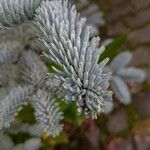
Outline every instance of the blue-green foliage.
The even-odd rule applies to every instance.
[[[104,47],[98,48],[99,44],[99,37],[93,37],[90,41],[90,36],[92,33],[92,28],[86,25],[86,19],[80,17],[75,8],[76,7],[71,5],[66,1],[59,0],[57,1],[45,2],[37,11],[36,23],[41,31],[40,39],[42,40],[49,49],[49,53],[45,56],[49,56],[50,60],[59,65],[63,68],[63,71],[57,70],[55,67],[54,70],[58,73],[54,76],[62,82],[61,96],[64,96],[67,102],[75,101],[79,107],[79,111],[82,111],[96,119],[98,113],[99,114],[102,111],[101,106],[103,105],[103,101],[111,100],[112,92],[107,90],[109,83],[111,75],[110,73],[103,74],[102,72],[103,68],[108,61],[108,57],[98,64],[97,63],[99,54],[100,54],[104,51]]]

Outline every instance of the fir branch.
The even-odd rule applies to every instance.
[[[29,51],[25,52],[27,51],[23,52],[21,57],[20,60],[20,68],[22,73],[22,77],[26,83],[27,83],[34,86],[35,87],[36,85],[36,88],[44,86],[43,83],[45,80],[46,75],[48,71],[47,70],[46,65],[42,62],[40,58],[35,52],[31,51]]]
[[[123,80],[118,77],[115,76],[115,78],[114,76],[111,82],[111,85],[112,89],[114,92],[116,96],[121,102],[125,104],[129,104],[131,101],[131,95],[129,90],[126,84]]]
[[[67,101],[71,101],[76,100],[77,103],[82,111],[96,119],[98,113],[102,112],[101,106],[104,100],[105,95],[107,95],[111,98],[112,93],[106,90],[108,86],[108,82],[110,79],[111,75],[110,73],[104,74],[102,72],[103,68],[106,64],[108,62],[108,58],[107,58],[99,64],[97,64],[98,59],[100,54],[104,51],[104,47],[98,48],[99,44],[99,37],[93,38],[90,41],[90,36],[92,33],[92,28],[86,25],[86,18],[80,18],[80,16],[77,12],[74,6],[70,5],[67,0],[61,0],[55,1],[55,0],[50,2],[48,1],[42,4],[40,8],[37,11],[36,23],[39,28],[42,32],[40,36],[41,39],[49,49],[49,54],[45,54],[53,61],[57,64],[64,68],[63,72],[53,68],[59,73],[55,76],[64,83],[63,86],[62,95],[64,95]]]
[[[19,52],[20,48],[21,50],[21,46],[16,42],[11,43],[7,42],[9,43],[6,42],[4,45],[4,43],[0,45],[0,67],[2,67],[8,64],[14,63],[18,60]],[[13,47],[12,45],[13,43]]]
[[[127,67],[129,68],[124,68],[120,69],[120,71],[116,74],[125,80],[126,81],[130,83],[139,83],[143,82],[145,78],[145,74],[142,70],[132,67]]]
[[[111,86],[113,91],[116,96],[120,101],[121,102],[125,104],[129,104],[131,101],[131,94],[130,90],[127,85],[127,83],[140,83],[144,81],[145,77],[145,75],[143,71],[134,67],[128,67],[129,62],[132,58],[132,53],[126,51],[119,54],[115,57],[110,65],[105,68],[106,73],[108,69],[110,71],[111,71],[113,76],[112,83],[111,81]]]
[[[35,116],[37,120],[37,121],[43,130],[49,135],[56,136],[62,131],[63,125],[60,124],[60,122],[63,118],[63,116],[59,109],[58,104],[52,99],[51,98],[50,94],[47,93],[47,92],[39,90],[36,95],[33,96],[33,105],[35,109]]]
[[[31,95],[33,91],[31,90],[33,90],[31,86],[26,86],[22,88],[21,87],[15,88],[1,101],[0,102],[0,129],[5,127],[9,127],[11,122],[13,121],[15,117],[22,108],[22,106],[27,104],[27,101],[28,99]]]
[[[8,28],[21,24],[21,23],[29,21],[34,19],[35,14],[36,10],[39,6],[42,0],[0,0],[0,28]]]
[[[130,52],[126,51],[127,52],[123,52],[119,54],[115,57],[110,65],[110,67],[112,70],[112,72],[115,72],[121,69],[122,68],[124,68],[130,61],[132,57],[132,54]]]

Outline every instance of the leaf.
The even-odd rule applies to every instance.
[[[19,113],[17,117],[19,119],[24,122],[32,123],[32,124],[36,122],[35,120],[34,113],[34,109],[29,105],[25,106],[23,108]]]
[[[118,51],[121,46],[126,43],[128,39],[127,34],[122,34],[124,35],[121,35],[115,39],[107,46],[106,47],[105,51],[100,55],[98,63],[105,59],[105,58],[109,57],[110,58],[110,62],[118,53]]]
[[[60,104],[62,111],[63,109],[65,121],[78,125],[79,125],[83,122],[84,118],[83,114],[79,115],[77,113],[77,107],[75,103],[73,102],[69,104],[64,103],[66,102],[61,101]]]

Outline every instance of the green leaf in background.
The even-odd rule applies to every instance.
[[[75,103],[76,102],[69,103],[71,104],[67,104],[63,101],[60,101],[60,106],[62,110],[64,113],[65,121],[78,125],[79,125],[83,122],[84,118],[83,114],[79,115],[77,113],[77,107]]]
[[[113,40],[108,46],[106,46],[105,50],[101,55],[99,59],[98,63],[105,59],[105,58],[109,57],[110,58],[110,62],[118,53],[118,51],[121,46],[126,43],[128,39],[127,34],[122,34],[124,35],[121,35]]]
[[[35,121],[34,113],[34,109],[29,105],[28,105],[24,107],[23,108],[19,113],[17,117],[17,118],[23,122],[25,122],[33,124],[37,121]]]

